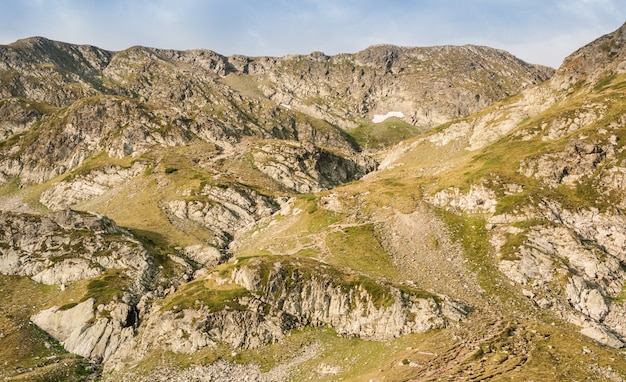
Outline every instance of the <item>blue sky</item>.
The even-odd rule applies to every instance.
[[[385,43],[408,46],[480,44],[507,50],[525,61],[558,67],[564,58],[582,45],[616,29],[626,21],[626,2],[621,0],[352,0],[75,0],[0,0],[0,44],[8,44],[23,37],[40,36],[72,43],[89,44],[110,50],[121,50],[136,45],[182,50],[200,48],[210,49],[225,55],[233,54],[282,56],[287,54],[320,51],[330,54],[357,52],[371,45]]]

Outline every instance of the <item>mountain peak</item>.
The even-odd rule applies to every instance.
[[[40,36],[31,36],[33,37],[22,38],[24,39],[19,39],[13,43],[9,44],[12,46],[32,46],[42,44],[49,44],[53,42],[53,40]]]
[[[615,31],[600,37],[577,50],[566,58],[559,69],[558,74],[564,77],[569,77],[569,81],[573,83],[580,81],[594,82],[611,73],[622,73],[626,72],[626,22]]]

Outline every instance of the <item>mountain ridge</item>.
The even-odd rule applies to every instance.
[[[626,361],[620,350],[626,341],[623,291],[626,234],[620,210],[624,208],[624,90],[623,27],[572,54],[556,72],[525,66],[512,56],[482,46],[409,48],[419,60],[400,47],[378,45],[352,55],[325,56],[321,53],[274,58],[224,57],[209,51],[173,51],[138,47],[115,53],[101,71],[76,74],[26,60],[16,61],[26,69],[0,71],[0,169],[3,175],[0,203],[5,237],[0,246],[1,292],[10,318],[1,319],[3,349],[14,349],[19,340],[30,348],[5,355],[20,367],[0,370],[3,378],[66,376],[70,381],[90,378],[147,380],[228,378],[242,371],[258,380],[364,380],[503,380],[509,378],[615,380],[626,379]],[[412,106],[427,80],[443,86],[427,88],[438,95],[443,123],[421,123]],[[41,339],[31,321],[57,339]],[[52,340],[86,360],[45,344]],[[380,123],[368,122],[374,113],[391,117]],[[10,290],[28,290],[30,302]],[[461,69],[458,83],[448,74]],[[20,229],[27,222],[38,230]]]

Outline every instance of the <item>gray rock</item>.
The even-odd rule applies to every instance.
[[[596,324],[592,324],[589,326],[581,329],[581,333],[604,345],[614,348],[621,348],[624,346],[624,342],[619,339],[615,335],[605,328]]]
[[[62,343],[71,337],[76,336],[83,332],[89,326],[89,322],[94,316],[94,300],[90,298],[67,310],[60,310],[56,306],[42,311],[31,317],[31,321],[51,335],[54,338]]]

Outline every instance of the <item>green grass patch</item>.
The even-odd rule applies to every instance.
[[[84,176],[95,170],[103,170],[110,166],[118,166],[123,169],[128,169],[137,161],[141,161],[141,159],[132,158],[130,155],[122,158],[111,157],[110,158],[106,152],[101,151],[95,153],[83,161],[79,167],[70,171],[62,176],[63,180],[69,181],[79,177]]]
[[[251,296],[250,292],[244,288],[234,284],[224,286],[210,285],[203,279],[193,281],[182,286],[173,296],[166,299],[162,309],[164,311],[172,311],[179,312],[186,309],[197,309],[203,306],[209,308],[210,311],[229,310],[243,310],[247,308],[237,301],[242,297]]]
[[[71,309],[75,307],[75,306],[79,304],[76,302],[70,302],[72,303],[65,304],[59,307],[59,310],[62,311]]]
[[[518,308],[526,306],[528,302],[522,298],[510,287],[509,282],[498,270],[495,264],[495,260],[492,256],[492,249],[489,241],[489,237],[484,218],[479,216],[474,216],[465,214],[460,215],[441,209],[434,209],[434,212],[439,215],[447,226],[453,240],[462,246],[464,255],[468,261],[467,263],[468,267],[475,275],[480,286],[484,291],[486,296],[493,297],[508,305],[514,305]]]
[[[395,145],[401,141],[420,134],[420,129],[396,118],[390,118],[380,123],[363,123],[353,129],[347,130],[347,134],[351,136],[362,149],[381,149]]]
[[[396,301],[392,294],[389,286],[381,284],[364,275],[355,275],[353,276],[344,277],[340,282],[341,287],[347,292],[349,290],[361,288],[367,292],[371,299],[371,300],[375,307],[390,307]]]
[[[346,266],[358,272],[361,272],[376,277],[383,277],[392,280],[397,276],[394,266],[385,250],[383,248],[378,237],[374,224],[366,224],[355,226],[347,227],[340,230],[328,233],[326,237],[326,244],[337,261],[337,265]]]
[[[514,234],[506,233],[506,240],[505,244],[501,248],[501,260],[510,260],[514,261],[517,260],[521,260],[517,254],[520,248],[527,239],[527,235],[524,233]]]
[[[306,249],[299,250],[295,255],[297,257],[305,257],[316,258],[318,257],[320,253],[319,249],[306,248]]]
[[[596,82],[594,86],[594,91],[599,92],[605,90],[609,84],[610,84],[614,81],[618,74],[614,73],[610,73]]]
[[[299,223],[302,226],[306,233],[317,233],[325,229],[329,226],[339,221],[341,214],[320,208],[314,207],[315,202],[310,202],[305,205],[305,208],[308,213],[302,217]],[[295,228],[298,229],[297,225]]]
[[[19,191],[21,183],[19,178],[15,177],[16,178],[13,178],[8,182],[4,185],[0,187],[0,197],[3,196],[13,195]]]
[[[409,214],[413,212],[418,207],[421,197],[421,191],[419,183],[414,179],[403,179],[399,176],[395,174],[377,180],[374,184],[367,188],[368,197],[367,198],[368,202],[367,206],[357,206],[368,213],[373,212],[380,208],[392,208],[402,213]]]
[[[410,335],[384,342],[363,340],[356,338],[346,338],[339,336],[332,329],[321,327],[317,328],[307,328],[301,331],[294,331],[283,341],[257,349],[239,351],[233,359],[236,363],[247,364],[253,362],[260,365],[262,371],[266,372],[299,354],[309,346],[319,347],[319,354],[292,369],[289,380],[294,381],[303,381],[310,380],[330,382],[339,380],[350,381],[387,380],[396,381],[412,379],[414,369],[401,364],[402,359],[410,359],[418,362],[428,358],[418,352],[414,347],[427,352],[443,351],[449,344],[441,331],[434,331],[427,334]],[[322,374],[318,371],[321,365],[337,366],[338,374]]]
[[[249,75],[242,75],[234,73],[230,73],[221,79],[221,83],[222,82],[240,93],[248,97],[259,98],[264,96],[263,92],[259,88],[257,83],[254,78]]]
[[[165,167],[164,171],[166,175],[167,174],[171,174],[177,171],[178,171],[178,169],[174,167]]]
[[[531,194],[527,192],[516,194],[503,196],[498,199],[495,211],[495,214],[498,215],[509,213],[513,213],[520,210],[518,209],[524,206],[531,205],[532,199]]]
[[[87,285],[87,292],[81,301],[84,301],[90,298],[95,299],[94,306],[106,304],[114,300],[121,298],[124,292],[129,288],[131,281],[126,274],[124,270],[118,269],[107,269],[104,273],[97,278],[91,280]]]

